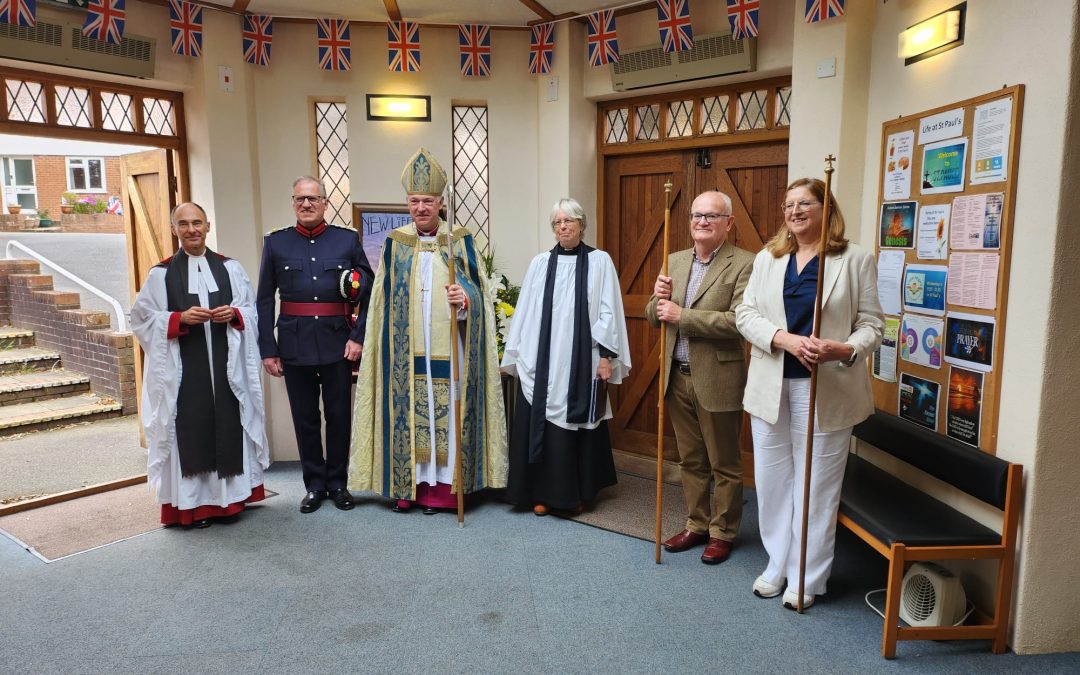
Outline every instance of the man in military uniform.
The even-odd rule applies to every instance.
[[[306,490],[300,509],[302,513],[314,512],[328,496],[340,510],[350,510],[354,505],[352,497],[346,488],[351,417],[350,410],[352,365],[361,354],[373,275],[356,230],[325,223],[326,193],[321,182],[310,176],[303,176],[293,181],[292,202],[297,224],[271,232],[265,236],[257,296],[260,351],[264,368],[272,376],[285,378]],[[319,406],[320,388],[326,423],[326,452],[324,460]],[[280,294],[281,305],[275,340],[275,294]],[[353,307],[358,305],[359,315],[354,322]]]

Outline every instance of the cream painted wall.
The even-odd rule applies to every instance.
[[[1074,529],[1065,527],[1077,510],[1075,457],[1071,415],[1049,414],[1043,408],[1063,395],[1045,386],[1056,363],[1046,358],[1051,328],[1047,316],[1075,315],[1075,301],[1068,311],[1053,312],[1052,298],[1063,304],[1066,298],[1054,292],[1059,280],[1075,291],[1077,283],[1073,268],[1055,247],[1075,248],[1062,234],[1066,216],[1056,195],[1063,181],[1076,182],[1064,168],[1069,112],[1076,110],[1075,67],[1066,55],[1076,54],[1076,1],[1056,0],[1040,3],[1038,12],[1005,0],[969,2],[964,46],[908,67],[896,55],[896,35],[907,26],[956,4],[949,0],[862,6],[850,2],[848,16],[819,26],[804,26],[796,17],[795,50],[801,56],[793,69],[793,87],[799,97],[793,122],[789,164],[791,174],[820,173],[821,156],[835,147],[844,149],[837,170],[837,195],[847,208],[850,233],[870,246],[874,240],[881,124],[886,120],[995,90],[1005,84],[1027,85],[1018,181],[1008,319],[1003,366],[998,456],[1024,464],[1027,476],[1011,645],[1019,653],[1080,649],[1080,595],[1071,591],[1080,581],[1080,568],[1073,562],[1080,549]],[[964,568],[965,583],[974,587],[976,599],[985,597],[993,570]],[[836,55],[838,75],[834,80],[816,80],[811,72],[816,59]],[[964,500],[945,492],[943,499],[960,506]],[[869,67],[866,82],[850,71]],[[871,35],[867,48],[851,44]],[[1060,319],[1074,330],[1076,319]],[[860,131],[860,107],[865,110]]]

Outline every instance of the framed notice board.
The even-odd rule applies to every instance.
[[[886,122],[882,127],[875,244],[879,269],[879,293],[886,320],[885,340],[871,360],[873,392],[876,408],[996,455],[1002,366],[1024,86],[1018,85]]]

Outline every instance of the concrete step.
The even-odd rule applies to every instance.
[[[90,378],[84,375],[65,371],[61,370],[38,371],[22,374],[0,375],[0,406],[5,406],[50,399],[89,392],[90,386]]]
[[[44,371],[59,368],[61,356],[57,351],[36,347],[25,347],[0,351],[0,375],[15,374],[21,374],[36,371]]]
[[[120,403],[100,398],[90,393],[27,403],[21,403],[0,407],[0,436],[8,436],[14,434],[40,430],[77,423],[121,416],[121,407]]]
[[[11,326],[2,326],[0,329],[0,351],[34,346],[35,343],[33,331]]]

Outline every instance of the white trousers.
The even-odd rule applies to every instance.
[[[801,537],[801,527],[810,379],[806,378],[784,379],[777,423],[771,424],[755,416],[750,416],[754,446],[754,463],[760,534],[770,562],[762,576],[770,583],[781,586],[786,578],[790,587],[797,591]],[[833,560],[837,511],[846,464],[852,427],[825,433],[818,431],[815,419],[810,493],[805,580],[805,594],[824,595]]]

